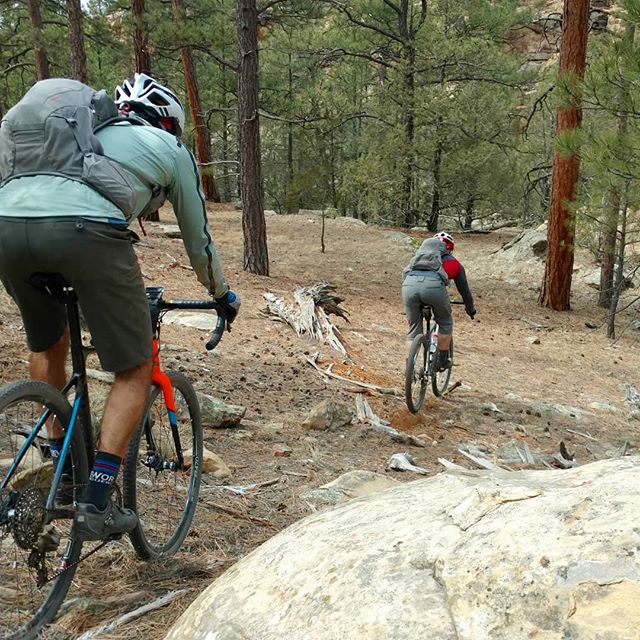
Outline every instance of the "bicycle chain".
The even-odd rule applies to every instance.
[[[108,539],[103,541],[95,547],[90,551],[82,556],[76,561],[70,564],[64,563],[64,566],[57,570],[50,576],[46,579],[44,583],[48,583],[57,578],[64,573],[70,569],[78,565],[82,562],[105,546],[105,545],[114,540]]]

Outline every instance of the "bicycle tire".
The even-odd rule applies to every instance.
[[[180,429],[182,453],[190,449],[191,463],[187,471],[177,471],[166,469],[156,471],[145,465],[140,458],[141,448],[148,457],[150,453],[147,438],[143,439],[146,425],[153,435],[153,454],[159,454],[161,458],[171,457],[175,459],[175,447],[167,418],[167,411],[161,389],[156,385],[152,385],[146,411],[129,445],[123,470],[124,496],[124,506],[135,510],[139,519],[138,526],[128,535],[139,557],[145,560],[168,556],[176,552],[182,544],[189,530],[195,511],[199,492],[202,469],[203,438],[200,406],[194,388],[186,377],[178,372],[166,371],[174,390],[179,428],[182,420],[185,429]],[[176,490],[177,482],[184,473],[188,474],[184,501],[176,506],[175,514],[166,514],[153,502],[154,496],[160,498],[164,495],[169,498],[172,490]],[[159,534],[162,516],[178,521],[173,529],[165,530],[166,534]],[[159,423],[154,415],[164,416],[164,424]],[[190,434],[190,443],[186,442],[186,436]]]
[[[432,389],[435,396],[440,397],[445,392],[448,387],[452,373],[453,361],[453,338],[451,338],[449,349],[449,359],[451,364],[445,371],[439,372],[432,370],[431,377],[432,385]]]
[[[428,351],[428,342],[423,333],[414,338],[407,358],[405,372],[405,400],[408,408],[411,413],[418,413],[423,404],[426,393],[428,381],[424,374],[427,365]],[[421,367],[416,372],[416,363],[421,363]],[[420,384],[417,390],[417,396],[414,395],[416,384]]]
[[[41,450],[36,453],[27,452],[17,469],[24,469],[23,473],[12,476],[10,483],[0,494],[0,542],[5,543],[0,545],[0,583],[11,586],[15,592],[13,599],[20,604],[20,611],[15,612],[14,622],[11,621],[11,609],[5,604],[0,620],[0,634],[6,640],[29,639],[36,638],[43,627],[53,620],[70,587],[83,544],[71,536],[73,517],[51,519],[57,531],[64,533],[53,550],[48,551],[40,558],[42,569],[47,577],[49,566],[54,572],[65,562],[69,567],[56,578],[39,585],[34,568],[29,565],[37,540],[42,542],[46,517],[45,503],[53,477],[52,473],[46,469],[49,464]],[[51,410],[64,430],[68,428],[72,407],[58,390],[43,382],[29,380],[10,383],[0,389],[0,459],[7,447],[14,451],[10,458],[15,457],[24,433],[29,431],[30,423],[27,419],[20,419],[11,413],[12,409],[29,403],[33,404],[33,416],[41,415],[43,406]],[[79,429],[75,428],[71,439],[70,452],[72,463],[74,500],[88,481],[87,457],[83,438]],[[14,494],[20,494],[27,506],[24,524],[12,522],[10,506],[16,498]],[[25,534],[21,526],[35,526],[28,534],[35,539],[32,543],[25,543],[24,536],[21,544],[19,538]],[[24,593],[19,586],[21,578],[25,578],[29,587]],[[15,574],[15,581],[6,580],[8,568]],[[5,478],[7,469],[0,472],[0,480]],[[30,522],[31,515],[35,519],[42,518],[42,522]],[[7,540],[13,539],[13,544],[7,545]],[[32,466],[40,461],[39,467]],[[21,428],[25,424],[26,431]]]

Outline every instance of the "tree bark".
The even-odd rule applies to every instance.
[[[196,157],[200,166],[200,175],[202,188],[206,201],[220,202],[214,178],[211,174],[207,173],[211,158],[211,144],[209,131],[203,120],[199,90],[192,50],[190,46],[181,46],[181,60],[183,68],[191,118],[194,128]],[[182,21],[181,8],[182,0],[172,0],[173,15],[175,24],[179,25]]]
[[[415,223],[413,205],[413,189],[415,165],[414,151],[415,141],[415,58],[416,54],[414,41],[415,33],[411,25],[409,0],[401,0],[398,9],[398,21],[399,33],[404,43],[402,54],[403,64],[401,71],[403,75],[403,112],[401,116],[406,147],[403,152],[402,165],[402,181],[400,207],[404,225],[409,227]]]
[[[71,73],[73,78],[85,83],[87,82],[87,78],[86,55],[84,43],[83,14],[80,0],[66,0],[68,18],[69,38],[71,57]]]
[[[615,262],[615,254],[618,222],[619,218],[621,201],[619,190],[613,186],[609,191],[607,205],[608,211],[605,212],[605,218],[603,222],[603,229],[600,244],[601,263],[598,305],[607,309],[610,307],[613,295],[613,286]]]
[[[223,168],[222,181],[225,200],[229,201],[235,198],[236,194],[235,188],[232,193],[231,183],[229,171],[230,158],[229,139],[229,124],[230,120],[226,108],[222,111],[222,152]],[[226,107],[228,98],[227,91],[227,73],[225,68],[221,65],[222,81],[222,103]]]
[[[131,5],[131,10],[133,21],[133,39],[135,70],[139,73],[143,73],[151,76],[151,64],[146,31],[144,24],[145,5],[143,0],[132,0]]]
[[[293,124],[290,119],[287,125],[287,186],[286,213],[292,213],[297,208],[292,201],[291,192],[293,184],[294,168],[293,137]],[[293,103],[293,86],[292,57],[291,52],[288,52],[288,99],[290,107]]]
[[[38,81],[49,78],[50,74],[48,60],[45,47],[42,42],[42,20],[39,3],[39,0],[27,0],[28,11],[31,25],[35,33],[35,38],[34,53],[35,59],[36,77]]]
[[[624,273],[626,238],[627,227],[628,207],[626,201],[621,211],[620,222],[621,227],[619,241],[617,245],[617,251],[613,282],[612,283],[612,292],[611,301],[607,318],[607,336],[611,339],[615,339],[615,320],[618,304],[625,278]]]
[[[548,225],[548,252],[543,283],[539,300],[540,305],[556,310],[568,310],[570,306],[570,295],[574,255],[575,217],[568,208],[575,198],[575,190],[579,175],[580,158],[576,152],[569,155],[557,152],[553,161],[552,192]],[[564,133],[580,127],[582,118],[581,103],[579,92],[579,82],[584,78],[589,11],[589,0],[564,0],[563,32],[560,56],[559,73],[565,80],[572,94],[570,106],[557,108],[556,138]]]
[[[256,0],[237,0],[237,37],[239,57],[238,84],[238,109],[240,152],[241,197],[243,212],[244,258],[244,269],[258,275],[269,275],[269,264],[265,218],[264,214],[261,169],[260,134],[258,91],[258,53]]]
[[[439,139],[436,144],[436,149],[434,154],[432,172],[433,188],[430,213],[427,222],[428,231],[435,232],[438,228],[440,208],[441,178],[441,172],[443,149],[443,143]]]
[[[610,308],[613,301],[614,283],[614,274],[616,259],[616,244],[621,202],[619,186],[614,185],[609,190],[607,203],[600,246],[601,261],[600,282],[598,305],[605,308]],[[628,80],[622,76],[620,82],[618,99],[620,111],[618,115],[618,127],[617,131],[618,143],[616,147],[620,153],[626,146],[625,142],[628,126],[627,110],[628,106]],[[624,34],[625,44],[634,52],[635,25],[627,22]]]
[[[467,195],[465,207],[465,215],[464,220],[463,229],[467,230],[471,230],[475,214],[475,193],[470,191]]]

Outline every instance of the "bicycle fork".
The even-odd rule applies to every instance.
[[[147,459],[142,463],[158,472],[167,469],[174,471],[184,469],[184,461],[178,428],[175,398],[170,378],[162,370],[160,366],[159,347],[159,339],[153,339],[153,353],[152,384],[157,385],[162,393],[171,430],[176,457],[175,461],[166,460],[155,444],[149,417],[144,426],[147,445]]]

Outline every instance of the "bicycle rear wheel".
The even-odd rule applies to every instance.
[[[408,409],[413,413],[417,413],[423,404],[426,393],[428,381],[426,374],[428,358],[428,342],[422,333],[414,338],[409,353],[406,363],[405,374],[405,398]]]
[[[445,370],[440,372],[436,371],[434,366],[435,362],[431,364],[432,368],[431,374],[432,388],[434,395],[440,397],[447,389],[451,378],[453,362],[453,339],[452,337],[449,349],[449,358],[451,365]]]
[[[0,637],[11,640],[35,638],[41,629],[53,619],[70,586],[81,551],[82,544],[71,536],[74,510],[73,503],[86,483],[88,475],[86,453],[80,431],[74,428],[70,447],[72,482],[64,494],[59,491],[54,509],[46,510],[46,504],[53,478],[53,467],[45,427],[26,450],[19,464],[12,470],[13,461],[22,449],[35,425],[42,421],[45,411],[51,412],[47,422],[54,420],[65,431],[68,427],[71,409],[61,392],[42,382],[22,381],[5,385],[0,391],[0,483],[5,484],[0,493]],[[65,566],[69,568],[56,576]]]
[[[203,439],[200,406],[194,389],[186,377],[179,373],[168,371],[175,399],[177,426],[181,448],[185,463],[182,469],[175,468],[178,459],[167,407],[159,386],[152,386],[146,412],[130,443],[124,466],[124,502],[126,507],[136,510],[139,520],[138,526],[130,535],[133,546],[141,559],[148,559],[171,555],[179,549],[187,534],[194,515],[199,491],[202,468]]]

